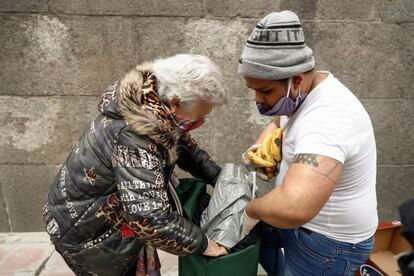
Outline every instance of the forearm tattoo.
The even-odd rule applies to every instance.
[[[308,165],[313,167],[312,170],[317,173],[328,178],[331,182],[335,183],[336,181],[333,179],[338,179],[341,170],[339,169],[342,164],[338,161],[332,158],[315,154],[298,154],[293,156],[292,164],[303,164]]]

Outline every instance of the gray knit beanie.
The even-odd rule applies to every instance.
[[[304,34],[301,24],[297,15],[291,11],[286,11],[276,12],[269,14],[259,21],[252,33],[248,38],[241,57],[239,67],[239,72],[242,76],[260,79],[265,79],[278,80],[288,78],[294,75],[308,71],[315,67],[315,62],[312,49],[306,46]]]

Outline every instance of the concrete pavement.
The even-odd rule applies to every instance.
[[[61,256],[56,252],[47,235],[45,232],[30,232],[26,233],[0,233],[0,276],[73,276],[74,274],[67,266]],[[178,258],[175,256],[158,250],[162,265],[161,272],[163,276],[174,276],[178,275]]]
[[[31,232],[9,233],[0,233],[0,276],[73,276],[74,274],[67,266],[61,256],[55,250],[49,239],[48,235],[44,232]],[[160,257],[162,266],[161,271],[162,276],[178,276],[178,257],[159,250],[158,252]],[[259,269],[258,275],[264,275],[263,270]]]

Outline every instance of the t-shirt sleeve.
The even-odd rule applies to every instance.
[[[297,126],[298,128],[295,139],[295,149],[294,154],[301,154],[305,153],[323,155],[335,159],[342,163],[351,156],[354,152],[358,150],[359,146],[358,134],[355,125],[354,121],[351,116],[344,111],[339,110],[329,107],[322,107],[309,112],[305,115]]]

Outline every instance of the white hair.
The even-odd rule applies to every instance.
[[[221,69],[207,57],[201,55],[189,54],[180,54],[163,59],[158,59],[153,62],[153,71],[157,79],[157,86],[159,95],[161,100],[169,102],[175,97],[183,103],[190,103],[201,99],[209,103],[216,105],[227,103],[227,92],[223,82],[223,75]]]

